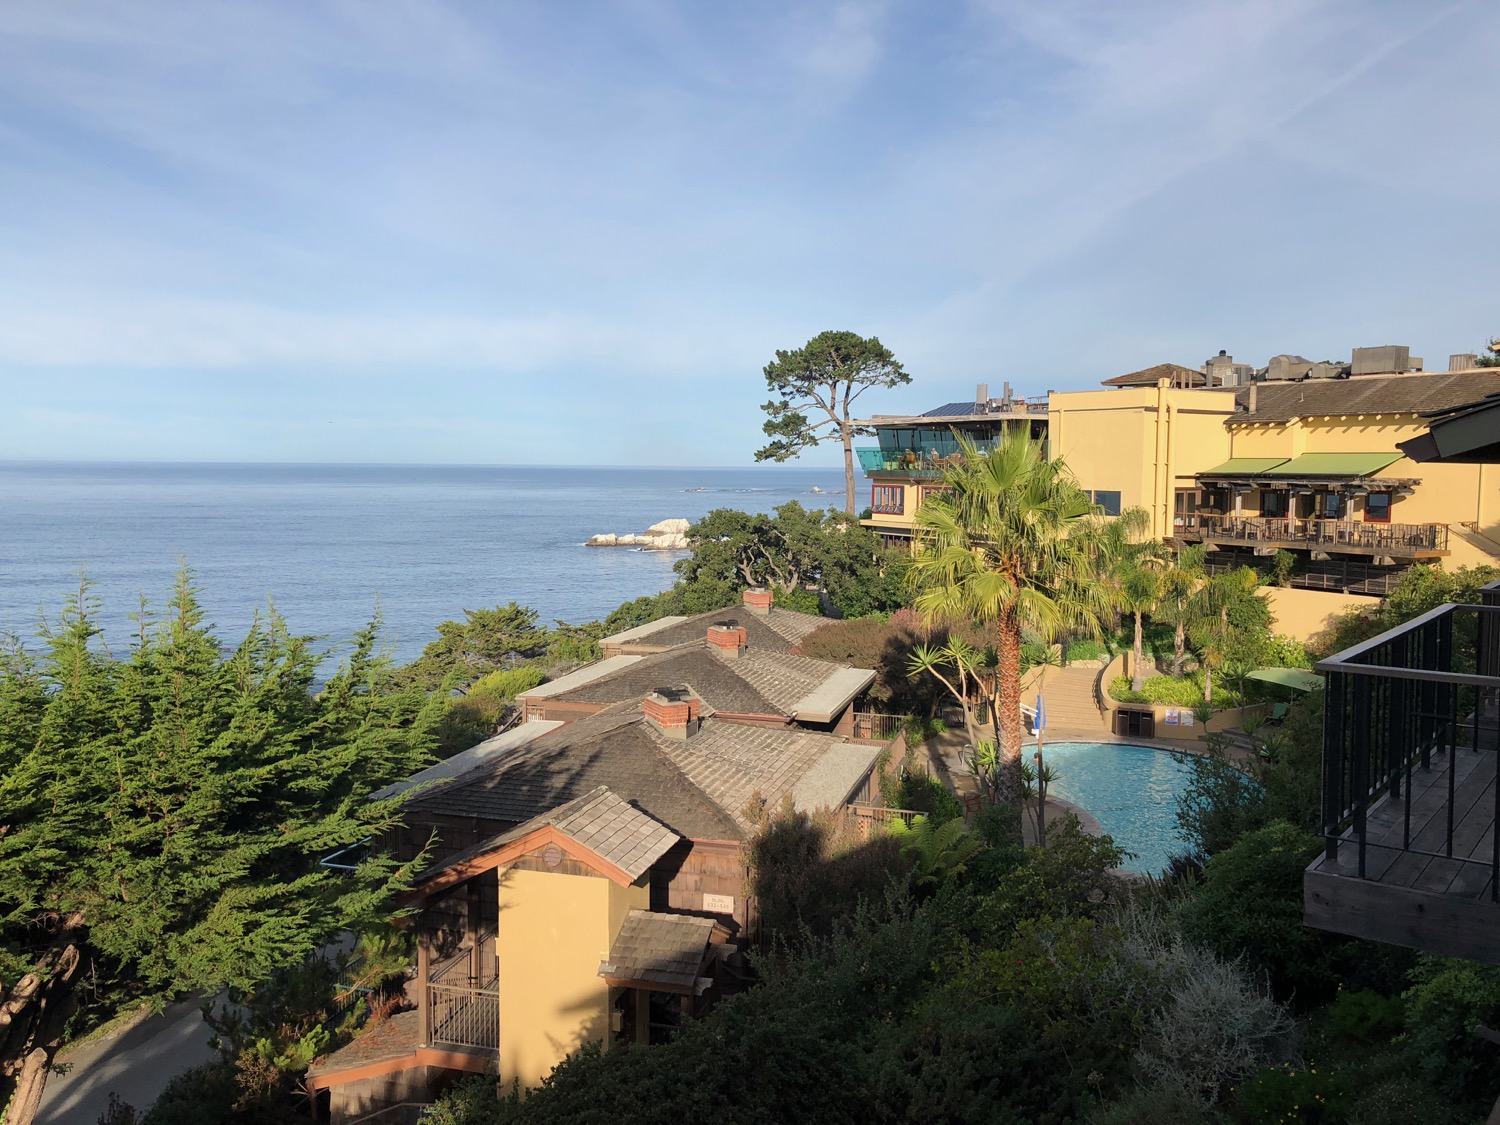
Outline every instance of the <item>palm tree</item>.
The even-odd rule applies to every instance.
[[[1134,625],[1132,689],[1141,692],[1144,677],[1143,618],[1154,611],[1162,593],[1162,571],[1166,568],[1169,556],[1161,543],[1137,538],[1149,527],[1149,514],[1142,508],[1131,508],[1110,524],[1106,533],[1106,552],[1112,561],[1111,585],[1118,609],[1132,616]]]
[[[1200,545],[1183,550],[1178,554],[1177,559],[1158,576],[1158,595],[1154,619],[1172,627],[1174,631],[1174,654],[1172,674],[1177,677],[1182,676],[1189,629],[1194,623],[1199,606],[1197,595],[1207,579],[1203,570],[1204,551]]]
[[[1020,799],[1023,728],[1020,707],[1022,632],[1033,632],[1049,642],[1064,628],[1099,636],[1101,620],[1110,612],[1110,596],[1100,579],[1105,543],[1103,516],[1060,461],[1047,461],[1038,442],[1015,432],[982,456],[967,439],[960,438],[962,454],[944,473],[945,490],[926,499],[915,515],[916,551],[909,573],[917,610],[930,622],[977,621],[995,629],[998,655],[995,720],[1001,767],[999,780],[1006,800]]]
[[[1223,667],[1230,657],[1239,638],[1237,628],[1231,620],[1231,612],[1238,603],[1248,597],[1255,597],[1260,576],[1248,566],[1211,578],[1195,596],[1194,622],[1190,627],[1191,640],[1198,650],[1205,670],[1204,700],[1207,705],[1212,702],[1212,682],[1214,670]]]

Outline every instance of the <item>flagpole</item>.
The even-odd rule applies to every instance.
[[[1045,812],[1046,790],[1043,755],[1043,732],[1045,725],[1045,714],[1043,697],[1039,691],[1037,698],[1036,715],[1036,748],[1034,756],[1034,763],[1036,772],[1038,805],[1037,810],[1038,846],[1045,848],[1046,842]]]

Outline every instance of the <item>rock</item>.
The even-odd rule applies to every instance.
[[[691,523],[685,519],[667,519],[652,525],[645,532],[620,534],[603,533],[592,536],[586,542],[586,546],[597,547],[629,546],[645,550],[689,550],[690,546],[686,533]]]

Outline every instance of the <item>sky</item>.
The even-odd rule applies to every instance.
[[[879,336],[912,375],[912,386],[863,396],[870,413],[914,412],[1008,381],[1022,394],[1081,388],[1164,360],[1195,366],[1222,348],[1257,367],[1281,351],[1338,360],[1354,346],[1405,343],[1433,369],[1500,334],[1496,273],[1500,4],[1367,0],[994,0],[830,4],[384,0],[200,3],[9,0],[0,7],[0,459],[301,461],[514,464],[748,465],[763,439],[764,364],[827,328]],[[803,462],[837,463],[827,445]]]

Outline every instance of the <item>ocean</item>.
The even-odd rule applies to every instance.
[[[678,553],[584,547],[586,538],[600,532],[637,532],[665,518],[696,519],[722,506],[764,513],[793,498],[808,506],[842,506],[842,470],[769,466],[740,469],[202,464],[0,463],[0,631],[14,632],[34,647],[40,621],[55,619],[84,571],[101,606],[105,644],[122,653],[137,628],[131,620],[142,594],[158,609],[165,603],[181,560],[192,568],[205,612],[226,646],[242,638],[255,612],[271,599],[296,633],[320,635],[336,653],[380,606],[385,647],[399,663],[415,658],[443,620],[460,618],[463,611],[514,601],[536,608],[543,623],[598,620],[624,601],[669,588]]]

